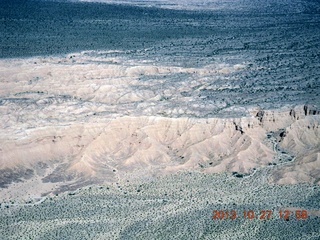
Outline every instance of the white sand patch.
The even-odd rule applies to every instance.
[[[303,106],[287,107],[282,109],[265,111],[260,108],[227,107],[227,102],[208,103],[200,98],[196,102],[193,93],[201,94],[201,90],[213,89],[212,80],[219,76],[244,69],[246,64],[229,65],[221,63],[213,64],[199,68],[188,68],[158,65],[149,61],[140,62],[122,57],[108,57],[108,53],[86,52],[60,57],[0,60],[0,170],[9,171],[10,175],[3,175],[3,185],[9,186],[4,195],[10,194],[10,189],[28,187],[31,180],[43,193],[53,186],[50,182],[55,183],[54,187],[81,181],[117,182],[123,178],[147,178],[185,170],[192,170],[204,172],[235,172],[250,173],[255,169],[267,167],[278,154],[267,139],[267,132],[285,129],[286,136],[276,136],[280,146],[295,156],[295,160],[276,169],[272,178],[273,182],[282,183],[310,182],[319,184],[319,135],[319,115],[309,116]],[[213,111],[215,107],[225,108],[226,114],[234,111],[247,112],[247,117],[220,118],[200,117],[200,113]],[[24,181],[18,185],[13,185],[10,181]],[[38,167],[46,164],[44,170]]]

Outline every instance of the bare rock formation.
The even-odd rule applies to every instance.
[[[206,82],[206,77],[224,73],[227,67],[218,65],[194,69],[177,67],[157,66],[148,63],[140,64],[113,58],[103,60],[108,62],[100,65],[89,63],[93,60],[84,53],[72,58],[57,58],[13,60],[1,61],[0,91],[0,177],[1,195],[6,197],[34,193],[34,194],[60,191],[96,182],[115,182],[139,179],[147,179],[179,171],[198,171],[206,173],[229,172],[236,172],[240,174],[250,174],[257,169],[268,167],[278,155],[276,144],[296,158],[292,162],[275,166],[270,180],[276,183],[287,183],[306,182],[319,183],[319,154],[320,150],[319,111],[313,105],[289,106],[274,110],[251,107],[244,109],[245,117],[203,117],[196,113],[209,111],[211,106],[202,106],[203,99],[197,100],[188,95],[179,93],[189,89],[209,88]],[[176,74],[181,72],[196,74],[199,80],[179,82],[180,90],[167,84],[162,90],[164,80],[152,80],[152,76],[164,74]],[[267,137],[270,132],[277,133],[277,141],[272,143]],[[228,66],[228,72],[238,71],[244,66]],[[140,80],[142,76],[149,76],[148,81]]]

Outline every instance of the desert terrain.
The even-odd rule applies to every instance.
[[[1,239],[170,239],[173,235],[177,239],[319,239],[320,167],[320,142],[319,5],[313,1],[267,1],[259,6],[247,1],[207,1],[202,3],[181,1],[169,2],[157,0],[136,2],[89,1],[31,1],[24,4],[15,1],[2,3],[0,33],[0,233]],[[235,211],[241,218],[212,220],[212,210]],[[258,219],[259,212],[269,209],[272,213],[270,220]],[[256,212],[254,220],[242,218],[243,210]],[[308,218],[297,220],[296,213],[303,210],[308,212]],[[279,215],[284,210],[290,211],[290,218],[286,219]]]

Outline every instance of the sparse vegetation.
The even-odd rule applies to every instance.
[[[243,237],[247,239],[278,239],[289,238],[293,239],[302,238],[307,239],[312,236],[320,236],[319,225],[319,218],[310,214],[307,220],[296,220],[292,214],[289,222],[279,218],[278,209],[293,207],[300,209],[320,209],[320,204],[317,200],[320,193],[320,187],[303,184],[288,186],[262,184],[258,173],[253,178],[235,178],[230,174],[211,174],[207,175],[194,172],[186,172],[161,178],[148,183],[120,184],[116,187],[108,186],[95,186],[79,189],[73,192],[61,194],[55,197],[48,198],[40,204],[31,206],[16,205],[6,208],[2,207],[0,213],[0,234],[3,239],[108,239],[170,239],[174,237],[178,239],[221,239],[225,238],[236,239]],[[252,210],[256,213],[268,209],[273,210],[270,220],[252,219],[243,219],[242,214],[243,210]],[[228,219],[212,220],[212,213],[214,209],[223,210],[235,210],[240,217],[234,220]]]
[[[19,194],[31,194],[28,190],[44,184],[63,183],[56,188],[52,184],[45,192],[53,191],[50,196],[22,201],[10,198],[0,203],[0,240],[23,239],[242,239],[320,239],[320,187],[311,184],[273,185],[268,183],[307,181],[319,184],[318,160],[319,148],[319,47],[319,3],[315,1],[266,1],[217,1],[223,8],[203,11],[173,10],[151,7],[66,1],[13,1],[0,1],[0,63],[1,67],[0,86],[0,188],[13,188],[25,181],[30,180],[29,188],[19,185]],[[213,220],[211,211],[215,210],[235,210],[241,216],[243,210],[256,212],[269,209],[274,211],[270,220],[240,218]],[[289,208],[316,210],[316,216],[310,214],[306,220],[298,220],[292,215],[286,219],[279,219],[278,209]],[[220,174],[184,172],[159,178],[153,176],[188,168],[205,172],[231,171]],[[276,115],[271,111],[289,106],[289,110]],[[104,186],[99,185],[103,181],[118,182]],[[145,4],[149,1],[129,1]],[[270,131],[264,140],[264,131]],[[99,184],[90,186],[96,179]],[[194,7],[200,2],[192,1]]]

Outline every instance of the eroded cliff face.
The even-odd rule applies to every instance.
[[[320,138],[319,115],[313,115],[294,122],[283,131],[283,137],[279,140],[281,148],[283,148],[295,157],[294,161],[289,163],[282,167],[275,170],[272,174],[272,181],[274,182],[283,184],[290,183],[307,182],[320,184]]]
[[[250,176],[258,169],[267,168],[270,182],[279,183],[291,183],[302,182],[319,183],[319,128],[320,118],[318,109],[311,105],[288,105],[274,110],[249,106],[242,107],[216,101],[215,106],[206,103],[200,93],[214,87],[208,79],[243,70],[246,64],[226,65],[217,64],[198,68],[192,68],[157,66],[147,63],[127,62],[120,58],[103,58],[103,65],[89,63],[98,60],[85,54],[63,58],[40,58],[2,61],[0,99],[0,185],[3,196],[14,195],[33,194],[63,191],[94,183],[142,180],[180,171],[200,171],[204,173],[229,172],[237,177]],[[177,74],[193,74],[195,81],[184,80],[172,85],[164,80],[166,74],[173,78]],[[225,111],[226,116],[213,117],[208,113],[217,111],[217,105],[221,112]],[[191,93],[190,88],[199,94]]]
[[[226,172],[250,175],[257,169],[264,168],[271,168],[271,174],[270,181],[281,184],[302,182],[319,183],[319,130],[320,119],[319,115],[306,116],[295,109],[296,113],[300,116],[299,120],[290,115],[290,111],[265,111],[264,117],[260,119],[255,115],[251,117],[230,119],[213,118],[209,119],[174,118],[152,117],[120,117],[113,119],[106,119],[99,122],[76,123],[66,126],[52,126],[30,129],[23,131],[10,132],[1,130],[1,187],[12,188],[14,183],[18,182],[22,185],[44,188],[48,192],[66,190],[93,183],[141,180],[172,173],[182,170],[191,171],[200,171],[205,173]],[[283,163],[278,155],[281,151],[294,157]],[[272,143],[268,137],[271,132],[276,141]]]

